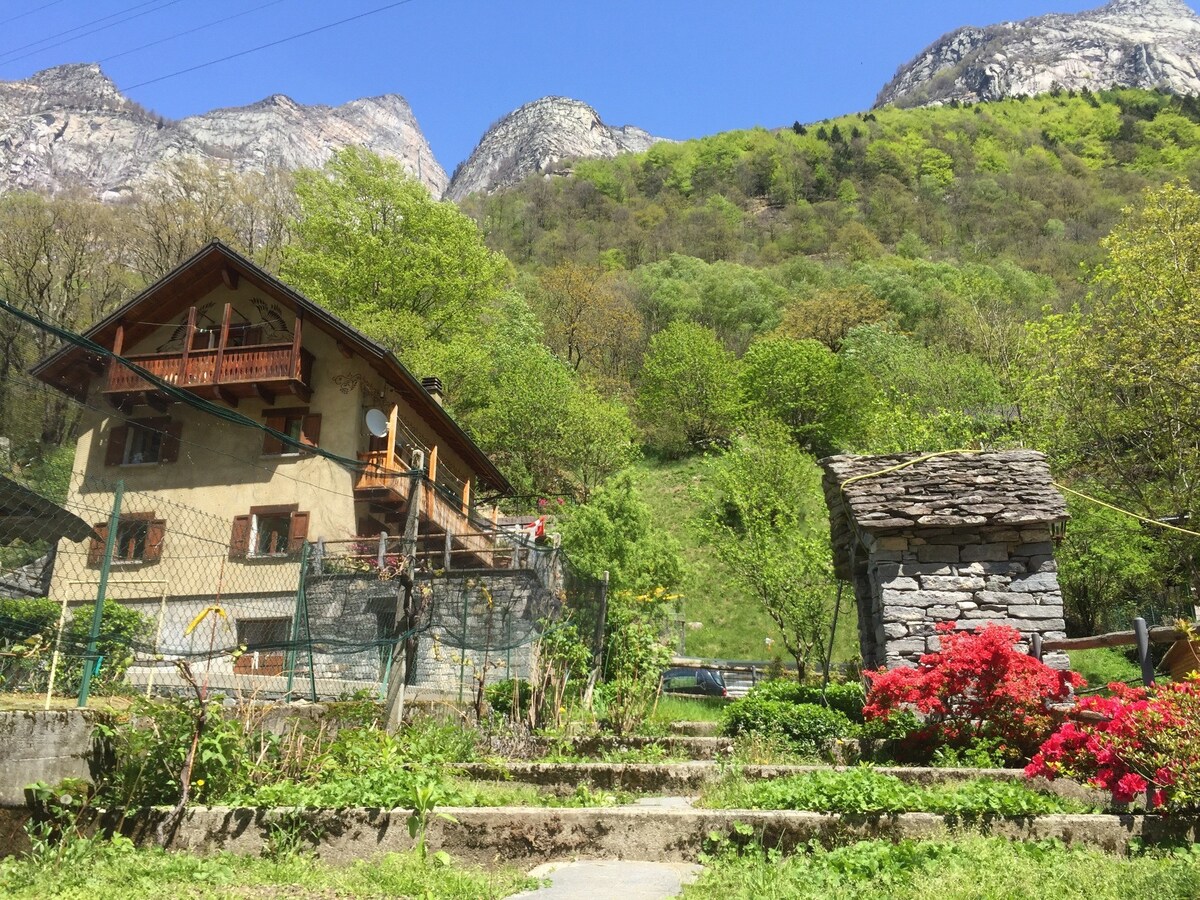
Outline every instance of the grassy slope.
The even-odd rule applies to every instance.
[[[700,508],[694,493],[703,476],[705,461],[703,457],[691,457],[667,462],[650,459],[639,462],[632,471],[644,501],[650,506],[655,525],[673,536],[681,545],[685,568],[681,592],[683,597],[685,622],[702,623],[699,629],[686,628],[686,653],[694,656],[729,659],[768,660],[778,653],[786,664],[790,662],[778,629],[763,610],[716,557],[692,524]],[[834,656],[835,662],[857,656],[858,651],[852,598],[844,597]],[[765,644],[767,637],[776,642],[769,651]]]

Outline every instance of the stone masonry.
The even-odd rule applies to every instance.
[[[992,623],[1010,626],[1021,632],[1024,650],[1035,633],[1047,639],[1065,637],[1062,597],[1056,574],[1054,539],[1068,518],[1064,499],[1055,489],[1043,454],[1023,451],[945,454],[922,460],[918,454],[877,457],[836,456],[822,460],[826,500],[830,510],[835,570],[855,587],[864,668],[914,666],[922,654],[938,649],[937,624],[952,621],[958,629],[972,629]],[[1052,667],[1067,668],[1066,654],[1048,653],[1043,660]]]

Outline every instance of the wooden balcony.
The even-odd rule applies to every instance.
[[[127,360],[166,384],[236,406],[240,399],[255,397],[272,405],[279,394],[291,394],[306,402],[310,399],[313,355],[301,345],[301,319],[297,319],[292,340],[278,343],[247,342],[248,331],[244,328],[231,329],[231,306],[226,304],[220,332],[196,328],[196,308],[190,309],[182,338],[183,349],[177,351],[125,356]],[[154,383],[114,360],[109,363],[104,392],[113,404],[120,407],[145,402],[162,408],[170,398]],[[123,353],[124,325],[117,328],[114,352],[119,356]],[[199,346],[206,337],[217,346]]]

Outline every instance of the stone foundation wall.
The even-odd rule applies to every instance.
[[[951,621],[962,630],[993,623],[1010,626],[1022,633],[1024,651],[1035,633],[1045,638],[1066,637],[1062,595],[1058,584],[1051,535],[1044,525],[1017,527],[986,527],[938,530],[922,529],[889,536],[864,536],[867,558],[855,576],[864,662],[868,667],[914,665],[922,654],[939,648],[936,625]],[[1048,653],[1043,660],[1049,665],[1065,669],[1069,663],[1064,653]]]

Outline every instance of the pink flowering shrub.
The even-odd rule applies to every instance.
[[[1069,777],[1110,791],[1114,802],[1122,805],[1144,796],[1149,807],[1191,811],[1200,808],[1200,681],[1190,681],[1169,683],[1149,691],[1116,683],[1109,685],[1113,696],[1084,698],[1069,720],[1044,742],[1025,770],[1028,777]]]
[[[863,713],[866,721],[884,724],[916,713],[918,723],[899,741],[898,755],[916,761],[928,760],[939,747],[967,749],[985,744],[994,745],[1006,759],[1027,760],[1065,716],[1052,707],[1070,700],[1073,688],[1085,683],[1078,674],[1055,670],[1015,648],[1021,634],[1011,627],[990,625],[971,632],[954,630],[952,622],[939,625],[941,649],[921,657],[917,667],[866,672],[870,687]]]

